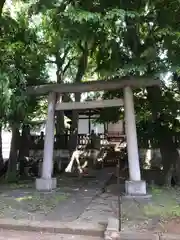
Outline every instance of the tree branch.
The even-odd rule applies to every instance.
[[[7,0],[0,0],[0,17],[1,17],[4,5],[6,1]]]
[[[76,57],[72,58],[71,58],[66,65],[63,70],[63,76],[67,70],[72,62],[75,58]]]
[[[78,46],[83,53],[85,49],[82,44],[82,43],[81,39],[78,44]]]
[[[64,52],[64,56],[62,57],[61,58],[58,50],[55,54],[55,59],[56,57],[55,63],[57,64],[57,68],[60,69],[61,69],[69,52],[70,48],[70,46],[66,48]]]
[[[46,63],[49,63],[56,64],[56,61],[51,60],[47,60]]]
[[[63,64],[69,52],[71,47],[69,45],[69,48],[68,46],[66,50],[65,50],[63,58],[62,59]]]

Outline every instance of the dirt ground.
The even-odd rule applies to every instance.
[[[35,188],[34,183],[28,183],[1,185],[0,192],[0,218],[10,218],[19,219],[61,221],[79,221],[84,223],[95,222],[104,224],[108,219],[110,217],[118,217],[118,201],[117,203],[119,189],[117,189],[116,178],[111,180],[103,193],[96,194],[97,190],[101,188],[97,183],[95,178],[85,178],[80,180],[74,177],[68,177],[65,175],[58,179],[58,189],[49,193],[40,193],[34,190]],[[148,189],[148,193],[152,195],[152,199],[129,199],[123,198],[121,207],[122,211],[121,215],[122,225],[122,230],[150,231],[157,232],[166,232],[180,234],[180,187],[170,188],[152,186]],[[124,185],[122,182],[120,189],[123,196]]]
[[[58,179],[58,187],[56,191],[48,192],[39,192],[35,190],[35,183],[34,185],[35,180],[31,182],[27,181],[26,183],[25,181],[15,184],[1,184],[0,193],[0,218],[6,218],[23,219],[23,218],[31,220],[41,220],[49,214],[59,205],[63,203],[69,199],[79,191],[82,187],[88,183],[89,179],[84,179],[80,181],[74,177],[69,177],[64,175]]]
[[[180,234],[180,187],[173,188],[169,188],[154,186],[148,188],[148,193],[153,196],[149,199],[127,199],[123,197],[122,198],[122,203],[121,207],[122,211],[121,215],[122,219],[122,228],[127,230],[132,229],[130,230],[145,231],[162,232],[166,232]],[[107,188],[107,192],[112,199],[111,200],[112,209],[116,217],[118,217],[117,189],[117,185],[111,183]],[[122,195],[124,195],[122,190]]]
[[[30,185],[32,184],[24,184],[18,185],[13,184],[13,185],[4,186],[1,190],[0,195],[0,218],[6,218],[23,219],[23,218],[31,220],[39,220],[50,212],[61,202],[65,201],[70,195],[70,193],[68,193],[58,190],[51,193],[42,193],[35,191],[34,190],[33,186]]]
[[[51,192],[39,192],[35,190],[35,180],[30,182],[26,182],[24,181],[17,184],[1,184],[0,193],[0,218],[24,219],[41,221],[45,220],[54,221],[63,221],[67,222],[72,221],[78,218],[84,210],[89,204],[91,202],[92,198],[96,196],[97,192],[101,191],[102,186],[102,182],[101,176],[103,177],[105,173],[103,170],[97,174],[80,179],[76,176],[71,175],[63,174],[57,179],[58,184],[57,189]]]

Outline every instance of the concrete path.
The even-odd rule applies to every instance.
[[[92,237],[86,236],[86,237],[78,235],[58,234],[46,233],[28,232],[24,231],[20,231],[2,230],[1,228],[0,233],[0,240],[37,240],[82,240],[86,239],[87,240],[101,240],[104,238],[96,237]]]
[[[77,189],[76,193],[73,194],[72,197],[63,202],[60,203],[51,213],[47,215],[45,219],[49,221],[57,221],[70,222],[74,221],[79,218],[90,204],[96,197],[97,196],[101,194],[106,186],[107,183],[110,179],[114,170],[114,168],[107,168],[99,171],[98,171],[95,179],[90,179],[84,186],[79,189]]]
[[[112,217],[116,217],[116,213],[114,213],[112,209],[112,205],[114,201],[117,202],[117,198],[116,197],[112,198],[110,198],[108,194],[104,193],[103,193],[92,200],[90,204],[88,206],[80,216],[77,221],[83,222],[85,223],[94,222],[98,223],[105,224],[108,222],[108,218]]]
[[[55,208],[51,213],[46,216],[46,220],[55,221],[61,221],[70,222],[75,220],[81,215],[85,208],[89,205],[92,200],[93,196],[94,198],[96,194],[96,190],[82,189],[80,189],[79,191],[70,198],[65,201]]]

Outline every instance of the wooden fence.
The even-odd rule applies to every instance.
[[[147,149],[152,148],[154,149],[159,148],[159,145],[156,139],[152,138],[151,139],[144,137],[138,136],[138,147],[140,148]],[[55,135],[54,145],[54,149],[68,149],[69,147],[70,134],[62,134],[64,135],[56,136]],[[123,139],[125,139],[125,135],[111,136],[110,136],[103,134],[99,134],[100,139],[102,145],[106,144],[107,141],[112,143],[115,142],[119,142]],[[38,136],[31,136],[30,147],[30,149],[38,149],[40,150],[44,148],[44,138],[43,140]],[[79,145],[85,145],[88,143],[89,139],[89,137],[85,134],[78,134],[77,143]],[[179,147],[180,149],[180,134],[177,134],[177,135],[173,137],[173,140],[176,144],[178,149]]]
[[[64,135],[56,136],[55,135],[54,145],[54,149],[68,149],[69,146],[70,134],[62,134]],[[38,149],[40,150],[44,148],[44,139],[40,139],[40,136],[31,135],[30,146],[29,148],[33,150],[34,149]],[[120,136],[108,136],[104,134],[99,134],[100,140],[101,145],[105,145],[107,141],[112,142],[120,142],[121,139],[124,138],[124,135]],[[78,134],[77,143],[79,145],[85,145],[88,143],[89,139],[89,137],[85,134]]]

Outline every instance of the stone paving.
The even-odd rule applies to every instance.
[[[28,232],[24,231],[20,231],[2,230],[1,228],[0,233],[0,240],[37,240],[83,240],[86,238],[86,240],[101,240],[104,238],[96,237],[92,237],[88,236],[84,237],[84,236],[77,235],[59,234],[46,233]]]
[[[20,231],[6,230],[0,229],[0,240],[33,240],[31,239],[38,240],[85,240],[83,239],[90,240],[101,240],[105,239],[101,237],[95,237],[79,235],[60,234],[50,233],[46,233],[42,232],[40,233],[36,232]],[[160,235],[156,234],[138,234],[130,232],[128,233],[122,233],[119,238],[111,238],[111,240],[115,240],[119,239],[124,240],[178,240],[180,239],[179,235],[165,234]]]
[[[85,210],[76,221],[82,222],[85,223],[91,223],[91,222],[100,224],[105,225],[107,224],[109,218],[118,218],[118,203],[117,196],[114,196],[109,193],[102,193],[102,194],[98,196],[94,199],[91,202]],[[121,220],[122,224],[122,229],[123,231],[136,230],[140,228],[140,227],[144,227],[147,223],[148,218],[144,216],[139,208],[139,205],[135,202],[131,200],[125,200],[125,198],[122,202],[122,216]],[[140,205],[146,204],[147,202],[143,203],[141,201]]]
[[[96,195],[96,190],[88,189],[84,188],[79,190],[75,193],[69,198],[65,201],[60,204],[50,213],[46,216],[46,220],[54,221],[58,221],[69,222],[76,220],[83,212],[86,207],[90,204],[92,200]]]
[[[103,224],[106,224],[109,217],[114,217],[117,215],[113,212],[112,208],[111,203],[115,201],[116,203],[117,199],[116,197],[110,198],[111,197],[107,194],[105,193],[98,196],[94,199],[91,202],[85,210],[80,216],[78,219],[78,221],[89,222],[95,222]]]
[[[69,222],[81,219],[81,217],[80,217],[83,213],[97,196],[102,193],[104,187],[105,187],[106,182],[111,176],[111,172],[114,171],[110,168],[108,169],[104,169],[101,173],[101,171],[98,172],[98,176],[95,178],[91,178],[81,188],[76,188],[74,194],[69,198],[54,209],[54,211],[47,215],[46,219],[52,221],[58,221]]]

